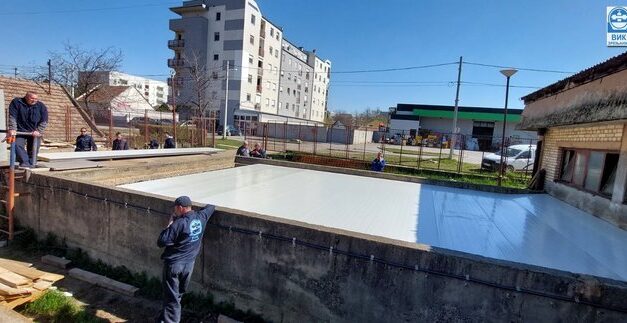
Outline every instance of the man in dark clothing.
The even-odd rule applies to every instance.
[[[165,134],[166,138],[164,144],[164,148],[168,149],[173,148],[175,148],[175,142],[173,137],[167,132]]]
[[[153,138],[152,138],[149,143],[149,148],[152,149],[157,149],[159,148],[159,144],[157,140]]]
[[[116,135],[116,139],[113,141],[112,146],[112,150],[128,150],[129,148],[127,141],[124,139],[123,138],[120,132],[117,132]]]
[[[383,171],[386,164],[381,152],[377,152],[377,157],[372,161],[371,166],[371,170],[374,171],[381,172]]]
[[[17,136],[15,140],[17,157],[21,167],[29,168],[35,166],[37,161],[37,156],[41,137],[48,124],[48,113],[47,108],[43,103],[38,101],[38,96],[34,93],[28,91],[23,98],[14,98],[9,105],[9,136],[15,136],[17,132],[26,132],[31,133],[31,136]]]
[[[186,291],[191,278],[195,260],[200,250],[202,239],[207,222],[215,210],[214,205],[207,205],[199,211],[191,211],[192,202],[188,196],[181,196],[174,201],[174,213],[170,218],[168,226],[162,231],[157,242],[157,246],[166,248],[160,258],[164,261],[162,282],[164,296],[163,309],[158,322],[180,322],[181,308],[180,303],[182,296]]]
[[[255,143],[254,148],[250,153],[251,158],[252,157],[263,158],[267,158],[267,155],[266,150],[265,150],[261,147],[259,143]]]
[[[250,152],[248,146],[248,142],[246,141],[244,141],[242,145],[242,146],[239,147],[236,153],[237,156],[241,156],[250,157]]]
[[[85,128],[81,128],[80,131],[81,134],[76,138],[76,145],[75,152],[90,151],[97,151],[97,147],[92,137],[88,134],[87,133],[87,129]]]

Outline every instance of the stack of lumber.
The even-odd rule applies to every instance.
[[[31,268],[32,264],[1,258],[0,259],[0,304],[11,309],[23,304],[36,300],[40,296],[55,282],[63,278],[63,275],[45,272],[34,268]]]

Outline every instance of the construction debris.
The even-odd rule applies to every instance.
[[[7,259],[0,258],[0,304],[10,309],[35,300],[39,297],[57,281],[65,277],[59,274],[49,273],[29,267],[32,264],[19,262]]]

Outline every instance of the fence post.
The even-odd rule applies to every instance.
[[[366,149],[367,139],[368,129],[366,126],[365,130],[364,139],[363,156],[363,161],[366,161]]]
[[[459,160],[458,167],[458,174],[462,173],[463,167],[463,157],[465,148],[466,138],[465,140],[465,135],[456,134],[457,136],[456,140],[454,142],[458,143],[460,148],[458,150],[459,155],[458,162]]]
[[[331,126],[328,131],[327,130],[329,145],[329,156],[332,156],[332,149],[333,131],[333,127],[331,124]],[[330,129],[330,134],[329,136],[329,131]]]
[[[298,150],[300,154],[301,150],[301,143],[302,139],[301,134],[302,123],[300,122],[299,121],[298,138]]]
[[[318,130],[317,124],[316,122],[314,129],[314,135],[313,154],[316,155],[317,143],[318,136],[317,138]]]
[[[420,145],[418,157],[417,166],[418,170],[420,170],[421,164],[421,158],[423,151],[423,145],[422,136],[420,136]]]
[[[109,148],[112,148],[113,138],[113,117],[112,110],[113,109],[109,108],[109,125],[108,144]]]
[[[403,147],[404,134],[404,130],[401,131],[400,144],[400,151],[399,160],[399,164],[402,165],[402,161]]]
[[[128,121],[129,119],[128,126],[128,136],[127,141],[129,142],[129,146],[131,146],[133,144],[132,139],[132,121],[131,114],[129,111],[128,116]]]
[[[149,141],[148,140],[148,111],[149,110],[145,109],[144,124],[144,132],[145,132],[144,136],[145,146],[144,146],[146,149],[146,145]]]
[[[438,164],[437,169],[440,170],[441,159],[441,155],[443,146],[442,138],[439,138],[439,144],[440,148],[438,158]]]

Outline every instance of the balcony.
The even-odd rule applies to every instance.
[[[185,43],[186,42],[182,39],[175,39],[173,40],[168,40],[168,48],[172,49],[176,49],[184,47]]]
[[[259,57],[262,57],[263,58],[265,54],[265,52],[263,48],[263,47],[260,46],[259,49],[258,53]]]
[[[260,67],[259,69],[258,67],[258,76],[263,76],[263,73],[264,69]]]
[[[176,78],[178,77],[172,78],[171,77],[167,79],[167,82],[168,86],[174,86],[179,87],[183,86],[183,83],[184,79],[182,78]]]
[[[175,59],[168,59],[167,64],[168,62],[168,67],[173,68],[177,67],[181,67],[185,66],[185,62],[183,59],[179,59],[173,58]]]

